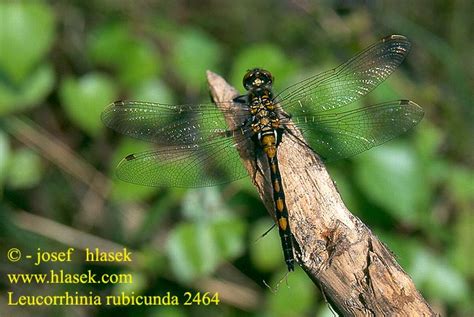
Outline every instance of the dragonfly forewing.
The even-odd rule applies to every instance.
[[[215,104],[169,105],[152,102],[132,101],[117,101],[108,106],[102,114],[102,119],[105,125],[123,134],[155,143],[158,149],[141,153],[131,154],[121,161],[117,169],[117,175],[121,180],[142,185],[164,187],[203,187],[226,183],[249,175],[241,163],[239,155],[235,147],[239,142],[247,142],[250,137],[251,131],[244,123],[248,116],[245,107],[232,107],[233,118],[242,125],[232,131],[227,128],[224,115],[230,115],[222,110],[217,108]]]
[[[217,108],[215,104],[171,105],[157,103],[153,102],[131,101],[118,101],[109,105],[102,114],[102,120],[106,126],[122,134],[154,143],[162,146],[183,145],[191,145],[205,142],[219,134],[229,133],[224,117],[223,111]],[[242,122],[249,116],[244,107],[232,108],[232,114],[236,119]]]
[[[309,78],[287,88],[276,97],[286,111],[291,112],[293,116],[308,114],[316,114],[328,110],[342,107],[354,102],[374,89],[390,75],[403,61],[410,49],[410,42],[402,35],[391,35],[374,44],[346,62],[331,70]]]

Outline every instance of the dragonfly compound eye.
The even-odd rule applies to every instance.
[[[273,78],[272,74],[268,71],[261,69],[257,68],[253,68],[255,69],[248,70],[243,79],[243,84],[246,89],[249,90],[253,88],[271,85],[273,82]]]

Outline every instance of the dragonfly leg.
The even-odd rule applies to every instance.
[[[283,117],[287,119],[291,119],[292,117],[293,116],[289,113],[286,113],[286,112],[282,110],[281,112],[280,110],[280,113]]]
[[[235,103],[246,104],[248,103],[247,99],[248,101],[247,95],[240,95],[236,97],[232,100]]]
[[[292,130],[285,127],[285,131],[293,137],[294,137],[297,142],[304,146],[309,148],[314,152],[316,151],[303,139],[295,134]]]
[[[262,238],[264,237],[272,230],[276,227],[276,224],[274,224],[262,234],[259,237],[256,241],[257,241]]]
[[[254,158],[254,163],[255,169],[253,175],[253,179],[255,180],[258,174],[262,175],[263,178],[265,176],[264,172],[258,163],[258,157],[257,153],[255,153]]]

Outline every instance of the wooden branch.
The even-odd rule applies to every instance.
[[[310,149],[299,142],[296,138],[304,139],[298,129],[292,128],[292,134],[286,133],[278,149],[281,174],[289,212],[290,225],[298,246],[295,254],[299,264],[307,274],[322,290],[336,309],[345,316],[437,316],[417,290],[413,282],[396,261],[394,256],[362,222],[348,211],[325,167],[317,155]],[[274,210],[271,187],[261,174],[255,172],[252,150],[253,146],[250,139],[248,144],[244,144],[237,149],[250,175],[255,175],[254,183],[269,213],[274,217]],[[211,93],[215,101],[230,101],[239,93],[219,76],[209,71],[207,75]],[[238,104],[222,103],[217,105],[227,113]],[[231,116],[225,118],[230,128],[235,128],[235,123]],[[259,164],[266,164],[263,159]]]

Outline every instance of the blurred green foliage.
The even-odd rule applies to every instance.
[[[0,114],[23,109],[34,105],[45,97],[53,89],[54,75],[51,64],[43,60],[51,48],[55,36],[54,15],[51,9],[39,3],[3,2],[0,6],[0,19],[1,23],[0,32],[0,67],[3,79],[0,83]],[[34,40],[30,40],[33,36]]]
[[[62,81],[61,86],[59,91],[61,103],[68,118],[88,134],[93,137],[102,131],[102,124],[100,119],[100,115],[104,104],[110,103],[110,100],[113,100],[117,94],[112,79],[100,74],[94,73],[90,73],[78,79],[70,78],[66,78]]]
[[[27,148],[21,148],[16,151],[9,157],[8,172],[8,178],[6,181],[8,187],[18,189],[27,188],[37,186],[42,176],[42,162],[40,157],[33,151]]]
[[[360,155],[355,161],[355,179],[360,188],[364,193],[366,197],[387,211],[398,221],[413,224],[419,223],[423,216],[426,216],[426,209],[429,198],[430,187],[426,186],[427,178],[424,172],[422,164],[411,146],[394,141],[384,146]],[[391,196],[386,194],[391,192]]]
[[[172,66],[184,82],[191,87],[196,88],[204,86],[203,83],[202,77],[206,70],[211,69],[216,69],[220,51],[218,46],[213,40],[203,32],[193,29],[182,30],[176,35],[175,42],[173,46],[173,52],[171,60]],[[195,58],[197,54],[199,54],[199,58]]]
[[[143,39],[136,38],[132,32],[131,27],[126,21],[119,23],[108,23],[103,25],[92,31],[87,40],[91,61],[98,65],[107,67],[116,71],[119,79],[124,86],[132,87],[145,80],[150,79],[159,74],[160,68],[160,61],[158,53],[150,42]]]
[[[83,235],[74,243],[89,243],[91,235],[134,249],[134,263],[130,266],[92,266],[93,270],[110,273],[133,273],[135,283],[110,287],[90,285],[85,289],[95,292],[133,292],[152,295],[205,289],[208,283],[225,281],[256,297],[253,302],[227,296],[217,307],[131,307],[86,309],[75,307],[88,316],[201,316],[331,316],[319,291],[300,269],[290,275],[275,294],[262,285],[262,279],[276,286],[285,274],[277,230],[260,237],[273,224],[248,179],[217,187],[193,190],[152,188],[123,183],[113,177],[114,167],[125,155],[150,149],[150,145],[106,131],[99,118],[104,107],[118,98],[177,103],[209,102],[204,71],[219,72],[240,90],[243,73],[254,66],[270,69],[276,78],[276,91],[310,75],[330,69],[387,34],[403,34],[413,42],[412,52],[394,76],[362,101],[370,103],[403,98],[414,100],[423,107],[427,115],[413,133],[356,157],[328,166],[346,204],[398,255],[398,259],[428,301],[443,315],[466,316],[473,315],[474,181],[473,116],[472,1],[413,1],[404,5],[393,2],[335,1],[314,2],[294,1],[167,1],[4,1],[0,3],[0,191],[0,252],[14,246],[29,250],[66,248],[69,240],[56,229],[41,231],[41,225],[25,230],[21,215],[38,215],[77,230]],[[24,310],[22,316],[70,316],[70,308],[46,308]],[[2,256],[1,271],[47,271],[49,266],[33,269],[28,263],[8,264]],[[22,285],[17,292],[28,294],[58,291],[52,288]],[[0,312],[17,316],[16,308],[7,307],[4,296],[0,296]],[[92,267],[76,261],[73,269],[82,272]],[[12,286],[2,279],[0,290],[4,295]],[[28,124],[35,134],[23,130],[17,120]],[[69,157],[51,144],[69,150]]]

